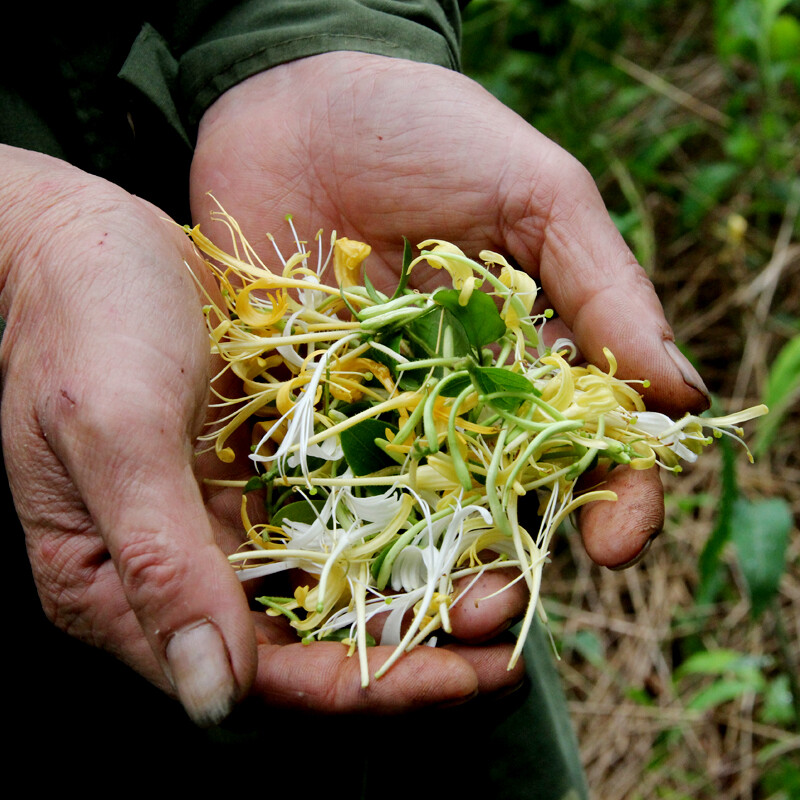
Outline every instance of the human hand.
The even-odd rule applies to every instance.
[[[262,696],[277,705],[342,710],[388,711],[455,702],[477,692],[477,675],[454,653],[441,652],[426,659],[412,653],[365,696],[340,644],[321,644],[314,656],[279,624],[249,610],[247,599],[224,554],[240,544],[239,501],[229,502],[231,493],[201,494],[198,483],[219,473],[215,457],[194,458],[193,444],[207,414],[209,348],[197,288],[183,261],[196,266],[196,257],[184,234],[155,208],[112,185],[45,156],[4,147],[0,151],[3,180],[0,220],[0,313],[7,321],[0,357],[3,378],[2,427],[5,462],[41,602],[49,618],[68,633],[116,655],[160,688],[177,695],[195,722],[217,723],[252,686],[260,654]],[[374,670],[388,653],[375,650]],[[263,659],[267,639],[273,643],[269,659]],[[261,647],[256,653],[256,626]]]
[[[225,537],[226,521],[206,512],[193,469],[192,441],[205,416],[209,355],[197,289],[184,262],[196,258],[183,233],[156,209],[101,180],[48,157],[4,146],[0,151],[3,179],[0,219],[1,314],[8,321],[2,343],[2,430],[5,462],[41,602],[50,620],[73,636],[112,652],[159,687],[177,694],[192,717],[199,722],[217,721],[249,686],[256,666],[253,627],[246,600],[216,540]]]
[[[287,210],[310,236],[320,227],[372,244],[371,277],[380,288],[393,288],[392,266],[400,262],[403,235],[415,242],[432,237],[451,240],[471,255],[484,248],[507,253],[541,282],[544,302],[559,315],[545,327],[551,336],[572,337],[586,360],[605,367],[604,346],[617,356],[619,377],[650,380],[645,396],[648,408],[678,415],[708,407],[707,391],[700,377],[678,350],[655,291],[608,216],[593,180],[578,162],[467,78],[439,67],[358,53],[338,52],[296,61],[251,78],[223,95],[203,117],[192,173],[191,194],[194,219],[206,225],[211,204],[209,190],[253,239],[267,230],[279,237]],[[586,549],[596,562],[610,566],[625,565],[641,554],[663,525],[663,493],[657,471],[617,468],[607,476],[592,475],[618,494],[618,503],[588,503],[581,512],[581,531]]]

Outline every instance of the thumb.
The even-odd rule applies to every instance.
[[[512,252],[523,263],[538,264],[542,288],[561,319],[571,331],[582,354],[589,361],[605,369],[607,363],[603,348],[608,348],[617,360],[619,378],[648,380],[650,385],[643,391],[648,407],[668,413],[703,410],[709,406],[708,391],[696,370],[679,351],[651,281],[635,259],[608,214],[595,183],[579,162],[530,127],[526,134],[537,142],[526,141],[525,154],[537,153],[537,163],[515,172],[535,176],[528,185],[518,181],[508,196],[505,218],[510,221],[506,239],[518,245],[518,252]]]
[[[178,417],[167,404],[160,405],[159,414],[150,413],[150,406],[128,402],[103,403],[83,395],[79,388],[71,385],[49,403],[41,424],[45,435],[72,478],[97,532],[102,538],[114,565],[120,588],[164,674],[192,719],[199,724],[218,723],[252,684],[256,665],[255,636],[245,596],[223,553],[219,550],[192,468],[189,440],[164,422]]]

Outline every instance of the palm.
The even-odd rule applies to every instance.
[[[497,118],[475,120],[472,115],[489,96],[464,78],[457,94],[450,83],[457,77],[441,68],[351,54],[356,64],[335,54],[276,69],[234,90],[222,99],[232,109],[214,109],[208,119],[207,136],[201,136],[192,177],[195,220],[204,223],[211,204],[204,192],[211,191],[259,245],[259,237],[267,229],[280,236],[284,214],[291,212],[299,229],[312,236],[320,227],[369,242],[374,248],[373,269],[386,271],[375,279],[390,282],[406,235],[413,243],[429,236],[455,239],[467,250],[505,246],[498,206],[504,150],[494,149],[494,162],[481,143],[488,136],[503,140],[502,119],[514,116],[500,104],[491,103]],[[274,99],[276,81],[282,98],[293,98],[294,108]],[[396,68],[399,63],[408,67],[412,75]],[[211,123],[217,111],[220,124]],[[274,124],[278,112],[283,122]],[[337,87],[332,98],[329,86]]]
[[[468,79],[439,67],[355,53],[332,53],[285,65],[253,78],[228,92],[204,117],[192,174],[191,190],[195,220],[206,225],[214,194],[263,254],[270,251],[263,234],[270,231],[287,247],[291,246],[282,219],[291,212],[302,235],[310,239],[320,227],[372,244],[371,279],[381,288],[393,288],[404,235],[413,243],[431,237],[449,239],[474,256],[483,247],[505,252],[540,280],[546,300],[558,311],[558,335],[572,334],[586,359],[604,365],[603,346],[615,352],[622,377],[648,377],[656,388],[647,399],[654,408],[675,411],[698,405],[698,393],[679,379],[662,343],[672,336],[652,286],[617,232],[589,175],[575,160]]]

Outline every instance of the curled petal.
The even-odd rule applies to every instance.
[[[466,304],[473,288],[482,282],[475,277],[471,261],[465,255],[461,249],[449,242],[443,240],[431,239],[419,243],[418,247],[425,252],[412,262],[411,267],[423,260],[436,269],[445,268],[451,276],[454,289],[467,291],[466,297],[460,298],[462,305]]]
[[[337,282],[341,288],[345,288],[360,285],[359,273],[362,262],[371,254],[371,247],[367,244],[343,237],[336,240],[334,246],[334,271]]]

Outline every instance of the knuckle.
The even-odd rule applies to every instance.
[[[49,621],[61,630],[79,639],[95,643],[91,633],[96,609],[91,600],[91,587],[97,582],[99,570],[109,557],[99,540],[87,548],[84,537],[65,534],[56,538],[51,538],[31,551],[31,567],[44,614]]]
[[[145,607],[152,604],[164,605],[170,602],[185,577],[185,569],[176,549],[162,546],[159,534],[154,531],[142,531],[129,533],[121,544],[116,559],[118,574],[128,597],[136,596],[136,605]]]

